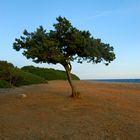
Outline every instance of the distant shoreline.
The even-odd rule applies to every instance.
[[[119,82],[123,83],[121,82],[126,83],[140,83],[140,79],[85,79],[82,81],[89,81],[93,82],[91,81],[96,82],[114,82],[121,83]]]

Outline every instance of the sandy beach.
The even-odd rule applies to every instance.
[[[0,140],[140,140],[140,84],[126,83],[108,83],[98,82],[78,81],[74,81],[77,88],[81,94],[81,99],[73,99],[69,97],[71,90],[67,81],[49,81],[48,84],[43,84],[37,85],[27,86],[11,89],[0,89]],[[26,94],[28,97],[22,98],[19,94]]]

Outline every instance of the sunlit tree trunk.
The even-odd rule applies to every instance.
[[[71,97],[78,98],[80,94],[76,89],[73,83],[71,75],[71,64],[69,63],[65,64],[67,65],[63,65],[66,71],[68,81],[71,87],[72,91]]]

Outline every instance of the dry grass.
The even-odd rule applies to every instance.
[[[49,84],[45,84],[29,86],[22,87],[9,90],[0,90],[0,140],[139,140],[140,138],[139,131],[140,133],[140,84],[112,83],[103,83],[93,82],[95,83],[80,81],[74,81],[81,94],[82,98],[80,99],[73,99],[69,98],[71,90],[67,82],[65,81],[50,81]],[[18,94],[25,94],[28,96],[25,98],[21,98]]]

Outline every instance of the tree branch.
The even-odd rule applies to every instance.
[[[70,62],[69,61],[68,65],[70,72],[72,70],[72,66]]]

